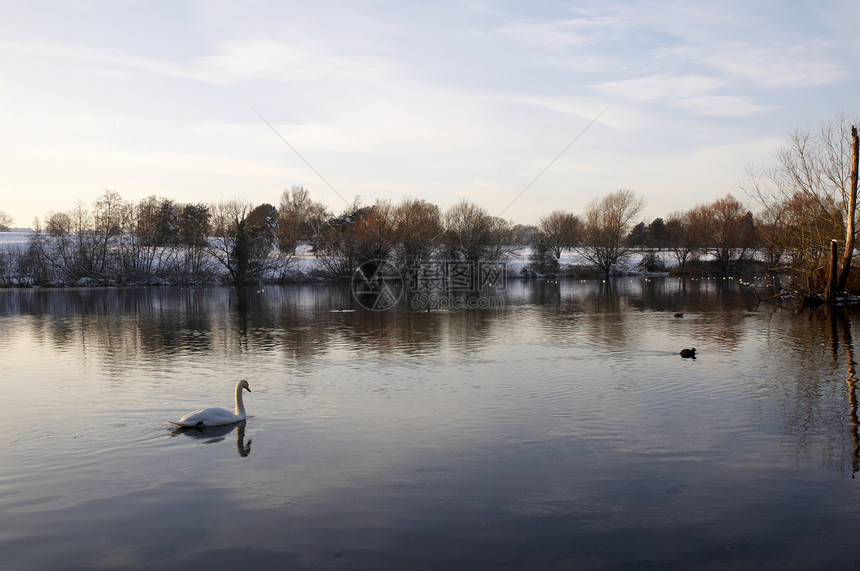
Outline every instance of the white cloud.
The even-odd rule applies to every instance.
[[[339,81],[358,79],[368,82],[373,81],[383,73],[393,74],[398,71],[388,61],[349,54],[327,55],[318,51],[301,49],[268,39],[255,39],[244,41],[237,41],[216,45],[210,54],[187,62],[162,60],[137,56],[113,49],[96,46],[83,46],[49,43],[0,43],[0,51],[8,54],[79,60],[99,65],[107,65],[148,72],[164,76],[185,78],[218,85],[252,81],[264,81],[275,83],[307,82],[328,77],[337,77]],[[116,74],[123,72],[115,69],[95,69],[93,73]]]
[[[255,39],[244,41],[236,41],[217,46],[214,54],[201,58],[193,63],[188,74],[192,78],[216,84],[237,82],[250,80],[293,85],[332,78],[345,84],[355,81],[367,84],[404,71],[390,61],[358,54],[328,53],[320,49],[299,48],[269,39]]]
[[[768,105],[762,105],[754,103],[751,98],[735,96],[712,96],[700,96],[681,98],[671,103],[674,107],[687,110],[696,115],[703,116],[719,116],[726,117],[730,116],[739,117],[758,115],[776,109],[778,106]]]
[[[597,28],[603,27],[602,24],[584,19],[568,19],[560,21],[532,21],[514,20],[497,28],[495,32],[520,44],[534,46],[549,50],[555,50],[575,48],[581,48],[594,43],[592,35]]]
[[[672,109],[681,109],[699,116],[748,116],[761,114],[773,110],[776,106],[757,104],[751,97],[734,95],[720,95],[713,92],[728,86],[726,81],[714,78],[697,75],[675,76],[659,74],[652,76],[604,83],[594,86],[595,90],[609,96],[634,102],[651,103],[661,103]]]
[[[55,43],[0,42],[0,52],[11,55],[24,56],[33,56],[60,59],[71,59],[91,62],[104,65],[118,65],[122,67],[148,71],[171,76],[183,76],[187,73],[182,66],[174,63],[128,55],[113,49],[96,46],[84,46]]]
[[[611,96],[630,100],[646,102],[680,99],[706,94],[724,85],[723,81],[713,78],[696,75],[676,76],[665,74],[659,74],[651,76],[603,83],[594,86],[594,89],[601,93]]]
[[[827,44],[816,40],[803,45],[733,43],[692,47],[679,47],[663,52],[662,56],[684,61],[692,65],[708,67],[728,78],[737,78],[769,88],[800,87],[812,87],[837,83],[847,77],[847,72],[829,50]]]

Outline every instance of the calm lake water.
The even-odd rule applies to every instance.
[[[0,564],[3,569],[116,568],[546,569],[595,568],[846,568],[860,561],[860,492],[852,330],[860,332],[857,314],[796,313],[758,304],[752,292],[733,281],[634,278],[553,283],[512,280],[493,307],[413,311],[404,302],[386,312],[367,311],[354,302],[348,284],[253,288],[0,290],[0,341],[6,434],[0,443]],[[243,377],[251,384],[244,400],[250,416],[244,425],[173,434],[169,422],[200,406],[232,406],[234,384]],[[682,359],[677,352],[696,347],[698,359]]]

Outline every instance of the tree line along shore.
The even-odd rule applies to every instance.
[[[857,130],[849,117],[842,115],[812,131],[794,131],[776,152],[774,165],[749,168],[740,189],[753,207],[743,204],[731,193],[718,200],[647,221],[638,219],[646,199],[632,190],[621,189],[590,201],[579,213],[561,209],[551,211],[531,226],[493,216],[484,208],[466,198],[444,210],[424,199],[406,198],[396,204],[382,199],[366,205],[358,198],[339,213],[332,213],[300,185],[283,191],[277,206],[267,203],[256,205],[240,199],[208,204],[181,204],[168,198],[152,196],[139,201],[126,201],[116,190],[105,190],[90,206],[80,202],[69,212],[50,212],[35,221],[25,244],[0,250],[0,284],[7,287],[80,285],[173,284],[286,282],[310,278],[350,278],[358,271],[376,271],[382,263],[405,271],[430,261],[449,260],[476,262],[527,260],[512,267],[524,277],[596,273],[605,275],[630,270],[629,259],[638,259],[637,271],[730,275],[754,272],[780,272],[790,277],[790,291],[809,297],[824,295],[829,288],[852,294],[860,292],[860,283],[850,271],[854,248],[857,183]],[[0,211],[0,232],[12,225],[12,219]],[[313,256],[314,264],[299,262]]]

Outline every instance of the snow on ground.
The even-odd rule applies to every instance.
[[[29,229],[14,229],[8,232],[0,232],[0,249],[7,250],[20,250],[25,249],[33,232]],[[317,268],[319,261],[312,253],[309,244],[300,244],[293,259],[293,268],[303,274],[309,275]],[[523,247],[508,255],[505,261],[509,276],[518,276],[523,268],[527,267],[531,264],[530,260],[531,250],[527,247]],[[559,261],[562,271],[570,267],[586,267],[592,265],[577,251],[568,251],[564,250]],[[618,265],[618,270],[624,272],[634,272],[645,254],[635,251],[622,263]],[[667,252],[658,253],[667,268],[677,265],[674,258]]]
[[[317,258],[311,252],[311,247],[307,244],[302,243],[297,247],[295,256],[293,258],[292,262],[294,270],[305,275],[309,275],[317,268],[318,262]]]
[[[26,247],[30,236],[33,234],[32,230],[26,229],[13,229],[8,232],[0,232],[0,248],[9,250],[14,249],[22,249]]]
[[[522,269],[531,265],[530,256],[532,251],[527,247],[523,247],[506,257],[505,261],[507,273],[510,277],[517,277],[521,275]],[[293,268],[306,275],[311,274],[318,264],[318,260],[311,252],[310,246],[304,244],[299,246],[293,259]],[[562,272],[569,268],[576,267],[589,267],[593,265],[576,251],[563,251],[559,261]],[[621,263],[617,267],[617,271],[622,273],[633,272],[639,272],[638,267],[644,256],[642,252],[634,251]],[[663,251],[656,254],[663,260],[667,269],[678,265],[671,253]]]
[[[531,250],[527,247],[523,247],[507,258],[506,262],[509,275],[519,275],[522,269],[530,265]],[[560,269],[563,273],[567,269],[576,267],[581,268],[594,266],[583,255],[575,250],[571,251],[564,250],[559,260]],[[629,255],[620,263],[616,267],[616,271],[623,272],[639,272],[638,267],[642,260],[648,253],[637,251],[631,251]],[[667,270],[672,267],[677,266],[677,262],[671,252],[666,251],[654,252],[663,262]]]

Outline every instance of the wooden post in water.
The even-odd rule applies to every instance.
[[[834,305],[835,303],[836,296],[838,257],[838,247],[837,240],[831,240],[830,249],[830,258],[829,273],[826,287],[825,298],[825,302],[829,305]]]

